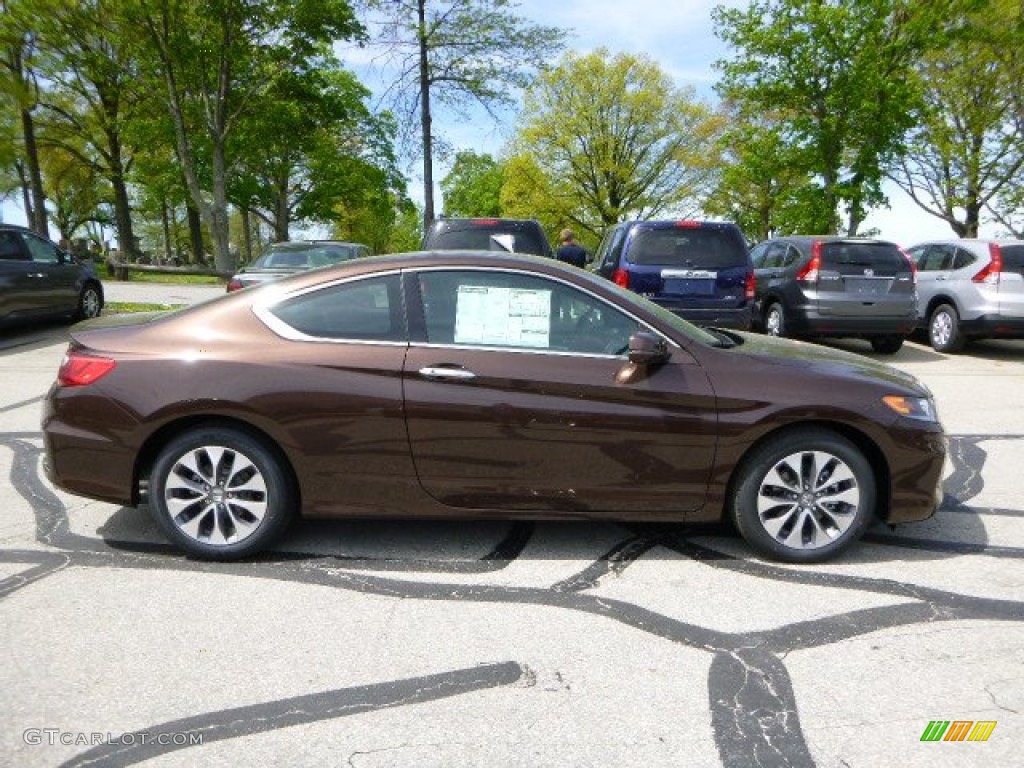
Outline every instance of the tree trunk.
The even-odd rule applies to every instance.
[[[201,214],[197,209],[190,201],[186,206],[192,253],[192,262],[198,264],[206,264],[205,260]]]
[[[243,207],[240,212],[242,221],[243,237],[243,251],[242,258],[245,264],[251,263],[252,257],[251,215],[248,207]]]
[[[432,163],[432,136],[430,94],[430,78],[426,32],[425,11],[426,0],[417,0],[418,19],[419,61],[421,118],[423,159],[424,203],[424,232],[428,229],[434,218],[434,201]]]
[[[23,201],[23,205],[26,221],[30,223],[33,221],[34,217],[30,187],[29,182],[26,176],[24,164],[19,160],[15,162],[16,169],[20,182]]]
[[[162,199],[160,207],[161,211],[161,219],[164,247],[165,263],[174,263],[174,256],[171,243],[170,216],[166,199]]]
[[[44,237],[49,238],[45,193],[43,187],[33,118],[29,109],[22,109],[21,114],[25,154],[32,200],[32,215],[28,221],[31,229]]]

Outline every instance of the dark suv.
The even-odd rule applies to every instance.
[[[594,271],[621,286],[632,290],[695,324],[748,330],[751,326],[754,280],[750,257],[744,237],[738,227],[731,223],[682,220],[678,221],[634,221],[618,224],[606,233],[596,253]]]
[[[788,236],[764,241],[753,248],[751,253],[756,277],[755,323],[770,335],[800,337],[855,337],[867,339],[877,353],[892,354],[900,349],[905,338],[913,332],[917,321],[916,271],[908,256],[894,243],[878,240],[832,236]]]
[[[480,218],[438,218],[429,226],[423,241],[423,250],[484,250],[513,252],[552,257],[552,250],[544,230],[538,221],[525,219]]]
[[[52,242],[23,227],[0,223],[0,321],[67,316],[82,319],[99,316],[104,303],[102,283],[91,263],[78,260]]]

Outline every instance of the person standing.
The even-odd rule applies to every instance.
[[[556,253],[556,259],[560,261],[568,263],[580,268],[585,268],[587,261],[587,251],[581,246],[576,241],[574,232],[570,229],[563,229],[560,234],[561,245]]]

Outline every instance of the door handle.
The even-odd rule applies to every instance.
[[[477,374],[463,368],[437,367],[425,367],[418,370],[419,375],[429,379],[471,380],[475,378]]]
[[[947,276],[943,276],[939,275],[941,276],[936,276],[935,280],[938,281],[943,281],[947,280]]]

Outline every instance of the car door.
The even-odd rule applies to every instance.
[[[51,242],[31,233],[23,233],[24,243],[31,256],[36,283],[34,293],[36,300],[32,309],[33,313],[50,315],[57,314],[70,314],[78,307],[81,276],[81,267],[68,255]]]
[[[0,319],[17,316],[27,311],[36,303],[34,292],[38,286],[38,279],[34,276],[35,270],[19,233],[11,230],[0,229]]]
[[[917,266],[918,313],[920,318],[924,319],[931,301],[938,293],[954,288],[949,282],[953,265],[955,247],[943,244],[920,245],[908,251]]]
[[[406,276],[411,317],[418,312],[423,326],[414,330],[404,372],[406,416],[413,459],[422,487],[437,500],[451,507],[549,513],[561,516],[606,516],[678,517],[703,505],[714,451],[717,420],[714,395],[705,373],[682,348],[673,348],[671,360],[634,381],[625,379],[627,340],[643,323],[600,298],[557,279],[499,269],[435,270],[412,272]]]

